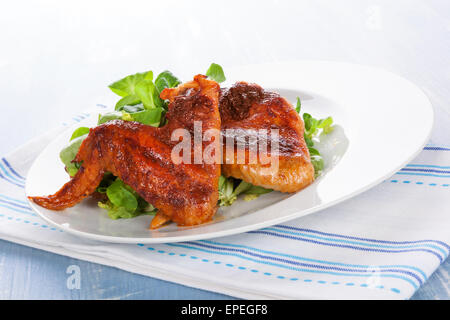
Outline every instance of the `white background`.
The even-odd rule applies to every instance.
[[[205,72],[212,61],[222,64],[224,68],[248,64],[307,59],[319,59],[345,61],[379,66],[408,78],[422,88],[430,98],[436,110],[436,123],[431,142],[449,144],[450,130],[444,130],[450,124],[450,19],[450,1],[390,0],[298,1],[146,1],[11,1],[1,7],[0,16],[0,154],[4,154],[33,137],[46,131],[96,103],[110,104],[117,98],[108,90],[107,85],[127,74],[152,69],[158,72],[167,68],[183,79],[189,79],[193,74]]]

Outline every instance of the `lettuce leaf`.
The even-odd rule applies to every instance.
[[[130,75],[113,83],[109,87],[112,91],[122,97],[115,105],[115,111],[100,115],[99,114],[98,125],[112,120],[119,119],[126,121],[135,121],[151,126],[158,127],[165,122],[164,116],[167,108],[166,103],[159,96],[161,92],[164,88],[170,88],[175,87],[181,82],[171,72],[166,70],[160,73],[153,83],[153,72],[151,71]],[[119,179],[111,179],[111,175],[105,175],[97,191],[106,194],[107,199],[103,202],[99,202],[99,206],[107,210],[109,217],[113,219],[124,218],[131,218],[143,214],[154,214],[157,210],[142,198],[129,186]]]
[[[215,63],[212,63],[208,69],[206,73],[206,76],[211,79],[219,83],[221,83],[225,81],[226,79],[224,72],[221,66]]]
[[[315,177],[317,177],[322,173],[324,166],[324,162],[322,157],[319,152],[314,146],[314,139],[318,138],[322,134],[326,135],[333,131],[333,121],[332,117],[328,117],[323,119],[317,119],[313,117],[308,113],[303,113],[304,128],[304,135],[305,141],[309,150],[311,161],[315,171]],[[297,97],[296,110],[299,114],[301,109],[301,102],[299,97]]]
[[[259,186],[255,186],[250,183],[246,182],[242,180],[229,177],[228,178],[222,175],[221,175],[219,179],[219,199],[218,206],[229,206],[233,204],[237,199],[240,194],[245,194],[244,200],[249,201],[258,198],[260,195],[271,192],[274,190],[264,188]]]
[[[88,134],[90,129],[87,127],[79,127],[81,128],[77,128],[73,133],[70,139],[70,141],[81,136]]]
[[[85,135],[79,136],[71,140],[68,145],[61,150],[60,155],[60,159],[63,163],[68,174],[72,177],[77,173],[80,166],[80,165],[81,164],[72,162],[75,158],[76,154],[77,154],[82,142],[87,136],[87,134],[83,134]]]
[[[159,98],[159,93],[154,84],[151,80],[142,80],[136,85],[135,89],[135,93],[146,109],[161,108],[164,103],[160,97]]]
[[[111,185],[106,188],[106,193],[108,200],[98,203],[99,207],[106,209],[109,217],[112,219],[131,218],[144,214],[150,215],[154,215],[157,211],[154,207],[149,204],[134,191],[131,187],[127,185],[117,177]]]
[[[126,97],[126,96],[135,94],[135,88],[137,84],[144,80],[153,80],[153,71],[148,71],[146,72],[133,74],[125,77],[109,85],[109,87],[113,92],[122,97]]]
[[[174,76],[171,72],[166,70],[166,71],[161,72],[158,76],[155,81],[155,85],[159,93],[160,93],[166,88],[172,88],[178,86],[181,82],[178,78]]]

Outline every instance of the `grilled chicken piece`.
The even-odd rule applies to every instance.
[[[276,93],[264,91],[259,85],[242,82],[238,82],[228,89],[223,89],[219,101],[221,120],[221,128],[223,140],[229,139],[235,143],[230,145],[223,144],[223,157],[222,174],[240,179],[255,185],[284,192],[295,192],[304,188],[314,181],[314,169],[311,163],[309,152],[304,139],[304,124],[300,117],[291,104]],[[267,147],[267,156],[274,162],[278,155],[278,163],[268,162],[255,147],[255,141],[260,145],[266,143]],[[261,129],[266,129],[268,134],[274,129],[278,129],[279,137],[267,136],[259,131]],[[243,152],[245,156],[244,161],[239,161],[239,152]],[[243,140],[243,136],[247,139],[245,143],[239,142]]]
[[[220,88],[218,84],[201,75],[196,75],[193,81],[181,85],[175,89],[165,90],[160,94],[163,99],[171,98],[167,114],[168,124],[160,128],[156,128],[138,123],[115,120],[96,127],[90,130],[88,137],[84,140],[74,161],[82,163],[78,173],[55,194],[44,197],[29,197],[38,205],[54,210],[61,210],[74,205],[94,192],[106,171],[111,172],[133,188],[139,195],[158,209],[158,215],[150,227],[154,229],[170,219],[180,225],[196,225],[211,220],[217,208],[218,196],[218,182],[220,174],[220,161],[210,164],[202,162],[198,164],[173,163],[171,156],[172,149],[179,141],[172,141],[171,136],[175,129],[187,129],[192,136],[194,129],[194,120],[202,122],[201,134],[208,129],[220,130],[220,118],[218,108],[218,103]],[[203,148],[212,147],[220,151],[220,139],[201,142]]]

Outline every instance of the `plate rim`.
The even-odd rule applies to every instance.
[[[45,221],[49,224],[75,236],[92,240],[110,243],[115,243],[134,244],[139,243],[144,244],[169,243],[209,239],[233,235],[259,229],[292,220],[310,214],[321,211],[354,197],[370,189],[379,184],[387,178],[390,177],[407,164],[419,154],[430,139],[435,121],[435,114],[434,109],[429,97],[423,89],[408,79],[395,73],[380,67],[354,63],[328,60],[319,60],[307,59],[282,62],[255,64],[249,64],[233,68],[236,69],[250,67],[257,67],[298,64],[317,63],[347,65],[351,67],[361,67],[383,72],[400,79],[411,85],[417,90],[421,92],[426,99],[428,108],[430,113],[431,122],[425,137],[418,146],[416,151],[410,155],[399,165],[392,170],[363,187],[334,200],[293,213],[286,216],[276,217],[268,220],[229,229],[206,233],[200,233],[188,235],[176,236],[150,237],[141,238],[139,237],[128,237],[101,235],[78,230],[69,227],[55,222],[45,215],[41,213],[37,205],[28,198],[28,173],[31,172],[39,156],[46,151],[48,145],[40,152],[33,162],[27,174],[25,189],[27,200],[31,208]],[[48,142],[52,143],[57,137]],[[319,177],[314,183],[320,179]]]

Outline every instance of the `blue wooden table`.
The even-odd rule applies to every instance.
[[[87,262],[0,240],[0,299],[194,299],[234,299],[224,295],[192,288],[160,280],[131,273],[115,268]],[[68,289],[67,282],[72,273],[67,273],[69,266],[78,266],[80,271],[80,289]]]
[[[192,300],[199,299],[233,299],[235,298],[220,294],[192,288],[144,276],[134,274],[118,269],[62,256],[0,240],[0,299],[188,299]],[[412,299],[449,299],[448,289],[450,285],[448,274],[450,270],[450,259],[446,261],[414,295]],[[70,266],[78,266],[80,270],[80,289],[68,289],[67,282],[70,275],[66,272]]]
[[[433,104],[436,114],[435,128],[431,136],[433,143],[450,144],[450,60],[450,0],[414,0],[402,1],[380,0],[276,1],[180,2],[162,1],[119,4],[112,1],[79,2],[62,1],[49,4],[31,0],[4,4],[0,13],[0,44],[0,96],[0,156],[95,104],[111,102],[111,95],[106,86],[111,80],[133,72],[151,69],[160,71],[168,67],[183,79],[190,78],[193,72],[203,72],[212,61],[228,66],[302,59],[338,60],[378,66],[397,73],[411,80],[425,91]],[[215,299],[231,297],[195,289],[49,253],[0,240],[0,299]],[[448,259],[415,295],[413,299],[450,299],[450,263]],[[67,270],[70,266],[79,266],[81,275],[81,289],[67,289]]]

